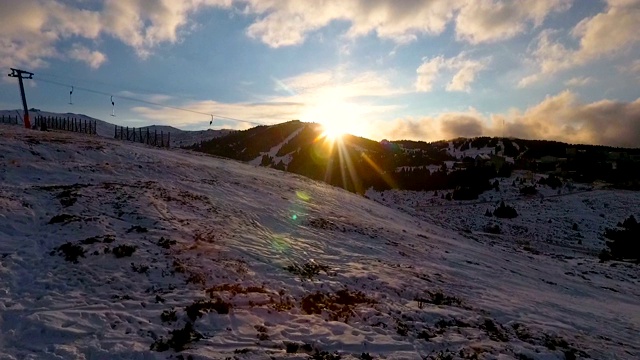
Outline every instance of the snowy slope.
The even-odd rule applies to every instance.
[[[277,154],[284,145],[300,134],[301,131],[306,128],[303,126],[293,132],[286,138],[280,143],[274,146],[267,152],[261,152],[259,156],[258,156],[252,160],[248,161],[248,164],[253,165],[260,165],[264,155],[268,155],[273,159],[272,162],[276,164],[282,161],[285,166],[288,165],[292,158],[291,154],[287,154],[281,157],[277,156]]]
[[[399,211],[330,186],[290,174],[176,149],[157,149],[133,143],[69,133],[32,131],[13,126],[0,126],[0,359],[175,359],[174,348],[196,359],[304,359],[315,352],[317,358],[360,358],[393,359],[448,358],[511,359],[562,359],[566,356],[629,359],[640,357],[640,310],[637,266],[600,264],[592,257],[564,259],[518,251],[500,242],[486,243],[433,223],[436,216],[424,217],[405,209]],[[638,209],[637,197],[620,197]]]
[[[206,130],[192,131],[183,130],[170,126],[156,125],[141,127],[143,133],[148,128],[150,132],[159,131],[157,132],[171,133],[171,147],[185,147],[193,145],[202,141],[206,141],[229,134],[232,130],[225,129],[215,130],[210,129]],[[80,121],[96,121],[96,134],[102,137],[113,138],[115,133],[115,124],[106,121],[93,118],[83,114],[67,113],[58,113],[43,111],[30,111],[31,118],[35,118],[36,116],[53,117],[74,118]],[[22,110],[0,110],[0,116],[10,116],[14,117],[19,115],[19,121],[22,125]]]

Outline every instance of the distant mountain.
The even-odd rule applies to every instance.
[[[495,177],[508,177],[515,168],[550,173],[577,181],[587,182],[602,180],[627,188],[640,188],[640,150],[591,145],[575,145],[555,141],[484,137],[455,139],[430,142],[407,140],[377,141],[345,134],[335,145],[321,138],[322,128],[320,124],[302,122],[295,120],[279,124],[259,126],[242,131],[218,130],[185,131],[167,125],[156,125],[140,128],[144,131],[171,133],[171,146],[188,148],[215,155],[295,173],[358,193],[363,193],[369,188],[381,190],[393,188],[413,190],[430,190],[459,189],[453,196],[472,199],[490,188]],[[113,137],[115,125],[80,114],[38,111],[32,111],[33,115],[68,117],[97,122],[97,132],[100,136]],[[16,110],[3,110],[0,114],[14,116],[22,114]]]
[[[513,169],[524,169],[551,172],[581,181],[591,181],[599,179],[616,183],[636,183],[640,177],[640,149],[624,149],[602,146],[568,144],[554,141],[480,137],[470,139],[460,138],[447,141],[428,142],[405,140],[379,142],[346,134],[333,145],[321,138],[322,128],[319,124],[290,121],[281,124],[256,127],[199,143],[193,146],[194,150],[295,173],[360,193],[371,187],[379,190],[393,188],[416,190],[462,189],[469,192],[471,198],[492,187],[489,181],[498,176],[508,177]]]
[[[149,126],[139,127],[144,133],[148,128],[150,132],[162,132],[171,134],[171,147],[182,147],[191,146],[200,142],[227,135],[234,131],[229,129],[213,130],[188,131],[165,125],[153,125]],[[115,124],[88,116],[83,114],[67,113],[59,113],[37,110],[30,110],[30,115],[33,120],[37,116],[67,118],[74,118],[83,121],[96,121],[96,129],[97,135],[104,137],[114,137],[115,131]],[[23,124],[22,115],[22,110],[0,110],[0,116],[10,116],[14,117],[18,116],[19,123]]]

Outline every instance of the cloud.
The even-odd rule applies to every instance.
[[[375,122],[368,134],[372,139],[402,139],[431,141],[461,137],[473,137],[480,136],[484,133],[485,129],[483,122],[483,116],[472,108],[464,112],[447,112],[434,117],[428,116],[420,118],[408,117],[410,118],[398,118],[390,122],[384,121]]]
[[[593,83],[594,79],[590,77],[573,77],[565,82],[565,85],[569,87],[580,87],[588,85]]]
[[[95,69],[100,67],[107,59],[106,55],[98,51],[93,51],[79,44],[74,44],[68,53],[69,58],[83,62],[84,62],[92,68]]]
[[[620,102],[605,100],[589,103],[581,103],[573,92],[566,91],[553,96],[548,97],[539,103],[522,111],[514,109],[502,114],[483,115],[472,109],[466,112],[455,112],[420,118],[397,119],[386,125],[387,132],[380,129],[372,129],[371,134],[372,138],[409,139],[433,141],[443,139],[484,135],[493,136],[501,136],[504,130],[505,135],[519,138],[556,140],[571,143],[581,143],[628,147],[640,147],[640,98],[632,102]]]
[[[348,21],[351,25],[346,35],[352,38],[366,35],[373,32],[381,38],[390,39],[399,43],[405,43],[416,39],[418,34],[440,34],[451,19],[460,1],[401,1],[379,0],[375,1],[355,0],[350,1],[334,0],[305,2],[296,0],[246,0],[247,6],[244,13],[261,16],[246,31],[250,37],[258,39],[272,47],[295,45],[304,42],[308,34],[335,21]]]
[[[625,73],[628,74],[633,77],[639,82],[640,82],[640,60],[636,60],[633,62],[625,67],[620,67],[619,70],[621,73]]]
[[[351,25],[345,35],[354,38],[374,33],[380,38],[387,39],[403,44],[416,40],[419,35],[439,35],[445,30],[448,23],[455,21],[457,39],[474,44],[485,42],[493,42],[510,38],[524,32],[530,23],[538,27],[550,13],[565,11],[570,7],[571,0],[534,0],[506,1],[486,0],[482,1],[438,0],[425,1],[415,0],[396,1],[392,0],[353,0],[349,1],[337,0],[314,1],[306,2],[295,0],[242,0],[246,4],[245,13],[260,16],[248,29],[247,34],[251,37],[257,39],[272,47],[296,45],[304,42],[309,33],[326,26],[335,21],[346,21]]]
[[[571,0],[523,0],[508,2],[489,0],[483,1],[471,1],[461,9],[456,21],[456,38],[475,44],[486,42],[493,42],[510,38],[522,33],[526,30],[527,24],[531,23],[535,26],[540,26],[550,12],[559,12],[566,11],[571,5]]]
[[[538,71],[522,79],[519,83],[519,87],[525,87],[530,85],[558,72],[586,64],[603,57],[612,57],[630,48],[640,41],[640,34],[637,30],[637,25],[640,20],[640,0],[608,0],[608,6],[604,11],[592,17],[583,19],[572,29],[571,34],[580,43],[577,49],[568,48],[553,38],[559,33],[547,30],[542,32],[537,39],[535,47],[530,51]]]
[[[457,91],[470,92],[470,86],[475,80],[477,73],[486,68],[490,60],[487,58],[479,60],[468,59],[466,53],[462,53],[457,56],[452,58],[446,58],[440,56],[430,59],[425,59],[416,71],[418,75],[415,85],[416,90],[422,92],[428,92],[432,90],[435,82],[441,75],[444,72],[453,73],[451,81],[446,86],[446,91]]]
[[[442,115],[439,120],[440,124],[440,130],[443,135],[443,138],[466,137],[475,137],[483,135],[483,127],[481,122],[478,118],[477,114],[452,113]]]
[[[433,88],[433,84],[437,78],[440,70],[443,66],[444,62],[444,58],[442,56],[438,56],[429,60],[425,60],[418,68],[416,71],[418,75],[415,86],[417,91],[422,92],[430,92]]]
[[[137,0],[122,1],[114,0],[103,0],[101,8],[82,8],[87,3],[56,0],[22,0],[0,2],[0,31],[3,35],[0,39],[0,66],[16,66],[34,69],[46,67],[49,59],[65,58],[65,54],[61,53],[59,47],[63,40],[79,38],[93,40],[97,40],[102,36],[110,36],[133,48],[136,53],[143,58],[149,55],[152,49],[162,43],[174,43],[179,40],[179,35],[188,23],[190,14],[205,6],[216,6],[227,7],[231,6],[231,0],[197,0],[183,1]],[[100,51],[89,51],[73,46],[68,57],[73,59],[83,61],[92,67],[100,66],[103,62]]]
[[[539,0],[470,2],[461,0],[407,0],[403,1],[387,0],[335,0],[313,1],[285,0],[192,0],[178,1],[156,0],[104,0],[97,2],[54,0],[23,0],[0,3],[0,65],[25,66],[31,68],[46,67],[48,60],[62,57],[58,45],[65,40],[98,40],[105,36],[114,38],[132,48],[139,57],[147,58],[158,45],[177,43],[189,30],[194,28],[193,15],[205,7],[215,7],[240,12],[251,19],[246,31],[246,35],[275,48],[302,44],[310,33],[336,22],[344,22],[350,25],[343,36],[352,39],[372,34],[402,45],[415,40],[421,35],[441,35],[450,23],[455,23],[457,38],[473,44],[503,40],[524,32],[532,24],[537,27],[550,13],[565,10],[570,2],[566,0]],[[97,61],[87,63],[94,67]],[[584,38],[591,39],[587,31]]]

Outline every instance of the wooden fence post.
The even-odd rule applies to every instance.
[[[170,131],[168,134],[167,148],[170,148]]]

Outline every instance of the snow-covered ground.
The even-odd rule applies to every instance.
[[[227,135],[234,130],[222,129],[212,129],[192,131],[182,130],[171,126],[157,125],[139,127],[144,132],[148,128],[151,133],[155,131],[162,132],[171,134],[171,147],[187,147],[198,143]],[[30,111],[30,116],[33,122],[36,116],[67,118],[77,119],[79,121],[96,122],[96,134],[102,137],[113,138],[115,134],[115,124],[106,121],[93,118],[82,114],[66,113],[66,114],[43,111]],[[0,116],[11,117],[18,116],[19,127],[23,124],[22,116],[23,112],[20,110],[0,110]]]
[[[292,133],[280,143],[274,146],[267,152],[261,152],[259,156],[252,160],[248,161],[248,164],[253,165],[260,165],[262,161],[262,156],[267,155],[272,158],[272,163],[277,165],[280,161],[285,165],[285,169],[293,158],[291,154],[286,154],[283,156],[277,156],[277,154],[283,146],[297,136],[301,131],[305,129],[306,125],[305,125]]]
[[[32,131],[15,126],[0,126],[0,359],[187,359],[281,359],[357,359],[473,359],[559,359],[588,356],[595,359],[637,359],[640,355],[640,292],[637,264],[601,263],[588,251],[576,250],[574,241],[563,239],[564,229],[577,221],[586,248],[599,249],[592,235],[640,208],[638,193],[603,190],[563,197],[538,199],[514,205],[522,214],[511,223],[500,221],[502,235],[485,234],[479,227],[489,220],[483,216],[487,204],[455,207],[431,193],[388,192],[367,194],[383,204],[295,175],[178,149],[158,149],[139,144],[71,133]],[[538,238],[546,236],[559,243],[547,249]],[[515,237],[517,220],[530,229]],[[500,184],[505,197],[511,183]],[[528,240],[529,251],[516,245]]]

